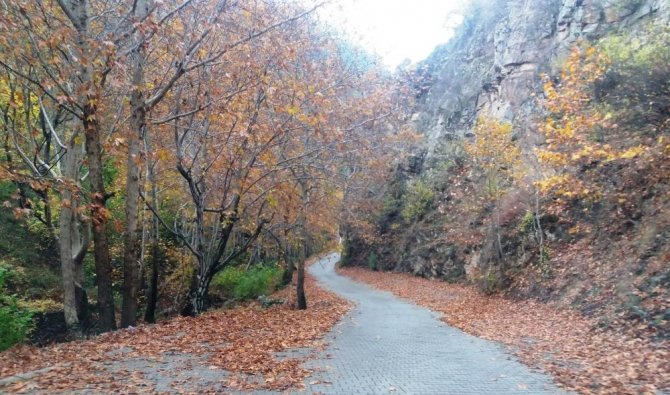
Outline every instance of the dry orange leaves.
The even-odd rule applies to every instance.
[[[575,312],[559,309],[532,300],[513,300],[498,296],[485,296],[470,286],[449,284],[442,281],[419,278],[408,274],[372,272],[361,268],[340,268],[341,273],[359,281],[390,292],[441,313],[445,322],[476,336],[504,343],[527,365],[540,368],[552,374],[560,385],[583,394],[656,394],[658,390],[670,390],[670,342],[639,337],[629,334],[597,329],[595,323]]]
[[[146,369],[134,369],[131,360],[146,361],[145,365],[163,361],[173,355],[178,355],[187,362],[182,366],[195,371],[212,370],[214,375],[221,369],[220,380],[206,389],[196,383],[202,379],[189,371],[174,373],[186,377],[186,382],[171,383],[170,392],[187,393],[196,391],[201,393],[248,389],[282,389],[301,387],[309,372],[300,365],[308,355],[297,358],[279,358],[274,354],[287,349],[322,346],[322,338],[349,308],[347,302],[319,288],[309,276],[305,284],[309,302],[309,310],[294,310],[291,302],[265,309],[255,303],[228,310],[219,310],[194,318],[177,318],[154,325],[147,325],[102,335],[92,339],[50,346],[41,349],[27,346],[17,347],[0,354],[0,379],[0,388],[0,392],[18,392],[39,390],[48,392],[68,390],[120,391],[124,393],[157,392],[155,380],[147,374]],[[273,296],[291,301],[295,288],[289,287]]]

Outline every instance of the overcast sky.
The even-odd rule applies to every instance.
[[[330,23],[341,28],[350,34],[351,38],[367,49],[380,55],[387,66],[393,68],[408,58],[413,64],[428,56],[436,45],[448,41],[455,21],[454,10],[465,2],[465,0],[336,0],[331,4],[322,10],[321,15]]]

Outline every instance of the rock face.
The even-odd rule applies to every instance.
[[[471,174],[458,175],[460,181],[455,181],[454,170],[459,168],[459,140],[473,136],[472,127],[479,115],[485,114],[513,123],[516,140],[524,152],[530,152],[541,140],[534,125],[545,116],[538,100],[543,94],[542,75],[555,76],[571,48],[581,40],[592,41],[610,34],[641,31],[649,24],[667,25],[670,21],[670,0],[473,0],[469,12],[451,40],[438,48],[419,65],[421,93],[412,119],[416,129],[425,135],[425,151],[420,157],[420,172],[402,171],[405,181],[395,186],[400,192],[411,187],[412,178],[420,178],[429,183],[437,195],[431,211],[423,214],[420,220],[403,224],[398,221],[398,212],[388,211],[382,218],[382,234],[388,242],[372,247],[380,256],[381,269],[404,271],[427,277],[435,277],[453,281],[480,276],[491,260],[492,248],[490,212],[449,211],[457,200],[462,208],[475,201],[474,181]],[[505,251],[520,266],[532,258],[524,249],[524,240],[503,240]],[[456,218],[470,228],[471,234],[449,234],[450,219]],[[548,223],[545,236],[550,240],[565,230],[555,223]],[[520,219],[526,211],[511,202],[505,210]],[[364,261],[368,250],[360,248],[360,260]],[[529,196],[517,196],[518,200],[531,200]],[[470,242],[477,237],[485,242]]]
[[[430,151],[440,143],[454,138],[466,136],[477,115],[484,111],[502,119],[514,122],[529,138],[532,116],[537,113],[536,96],[541,94],[541,74],[551,74],[572,45],[579,40],[593,40],[613,31],[635,29],[649,21],[664,23],[669,21],[670,0],[517,0],[476,2],[451,42],[437,48],[424,62],[430,87],[420,99],[419,111],[414,117],[418,130],[426,135]]]

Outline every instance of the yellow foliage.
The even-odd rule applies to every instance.
[[[546,146],[536,151],[538,159],[550,175],[536,183],[541,192],[564,197],[598,199],[601,193],[596,185],[585,186],[575,175],[577,170],[586,165],[611,162],[617,160],[631,160],[643,154],[647,149],[641,145],[626,149],[619,150],[604,142],[604,136],[618,127],[611,112],[594,105],[593,85],[600,80],[611,63],[609,59],[600,51],[593,47],[584,48],[577,46],[571,52],[562,69],[560,83],[556,83],[547,76],[544,77],[545,106],[551,113],[540,127],[540,131],[546,137]]]
[[[286,110],[287,113],[292,116],[297,114],[300,112],[300,108],[297,106],[289,106]]]
[[[618,158],[623,159],[632,159],[638,156],[646,151],[646,148],[641,146],[637,146],[629,149],[623,152],[618,155]]]
[[[570,159],[565,154],[549,150],[539,149],[536,152],[536,153],[540,161],[556,166],[562,165],[566,165]]]
[[[59,311],[63,308],[62,303],[56,301],[52,299],[34,299],[36,300],[31,300],[20,303],[21,307],[27,308],[35,312],[44,312],[42,313],[51,312],[55,312]]]
[[[488,190],[491,197],[498,198],[502,191],[502,184],[507,180],[514,179],[515,171],[519,171],[521,160],[521,150],[512,139],[512,125],[492,118],[480,117],[473,130],[476,135],[475,141],[464,146],[465,150],[474,160],[477,166],[483,170],[487,178]]]

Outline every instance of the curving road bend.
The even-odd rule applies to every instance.
[[[438,314],[400,299],[389,293],[380,291],[337,274],[333,268],[339,259],[339,254],[330,254],[309,268],[310,272],[323,286],[352,301],[357,306],[328,334],[329,347],[316,359],[308,362],[306,366],[317,371],[306,383],[308,393],[333,394],[430,394],[453,395],[558,394],[567,394],[553,383],[551,377],[531,370],[519,362],[499,344],[469,335],[440,321]]]

